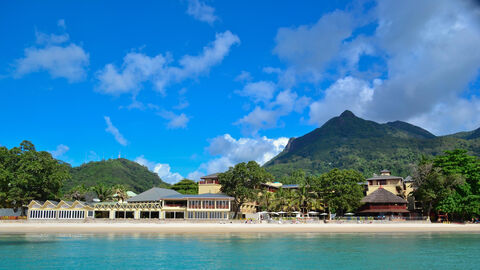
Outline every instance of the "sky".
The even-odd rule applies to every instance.
[[[1,1],[0,11],[0,144],[9,148],[17,146],[24,140],[32,141],[38,150],[49,151],[55,157],[76,166],[91,161],[121,157],[136,161],[154,171],[166,182],[174,183],[184,178],[197,179],[202,175],[223,171],[237,163],[252,160],[263,164],[282,151],[290,138],[304,135],[347,109],[360,117],[380,122],[401,120],[423,127],[438,136],[480,128],[480,6],[478,2],[437,0],[417,1],[253,1],[171,0],[164,1]]]

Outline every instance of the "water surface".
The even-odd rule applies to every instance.
[[[340,234],[281,234],[254,233],[250,234],[179,234],[175,235],[151,234],[0,234],[0,269],[90,269],[94,268],[113,269],[480,269],[480,234],[472,233],[456,233]]]

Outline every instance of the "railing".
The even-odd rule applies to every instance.
[[[165,204],[165,207],[182,207],[180,208],[188,207],[186,205],[182,204]]]
[[[203,180],[201,181],[197,182],[200,184],[219,184],[218,180]]]

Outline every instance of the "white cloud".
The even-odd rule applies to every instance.
[[[337,11],[324,15],[314,25],[305,25],[292,28],[282,28],[278,30],[274,52],[279,58],[287,63],[286,69],[282,71],[272,69],[266,70],[279,74],[278,86],[292,88],[305,81],[316,83],[334,81],[332,85],[326,87],[321,98],[310,105],[310,122],[321,125],[326,120],[346,109],[350,109],[360,116],[377,121],[402,120],[420,124],[438,134],[443,134],[480,126],[480,119],[476,117],[478,100],[475,96],[478,89],[472,89],[471,83],[477,79],[480,66],[480,7],[472,1],[417,1],[411,0],[401,1],[387,0],[378,2],[367,15],[353,12]],[[366,71],[359,71],[359,63],[366,54],[376,59]],[[367,23],[379,24],[371,35],[358,30]],[[260,110],[256,108],[255,115],[261,115]]]
[[[136,158],[135,161],[136,162],[142,165],[147,167],[148,169],[157,174],[164,181],[168,183],[173,184],[185,178],[178,173],[176,172],[171,172],[171,168],[169,164],[163,163],[157,163],[147,160],[143,155]]]
[[[167,123],[168,128],[173,129],[182,128],[186,128],[189,121],[189,117],[184,114],[185,113],[176,114],[173,112],[164,110],[158,114],[165,119],[170,121]]]
[[[210,23],[208,24],[213,24],[219,18],[213,13],[215,13],[215,9],[213,7],[209,6],[203,2],[198,0],[188,0],[187,14],[191,16],[200,21]]]
[[[105,121],[107,125],[107,129],[106,127],[105,131],[113,135],[116,141],[120,144],[124,146],[125,146],[129,143],[128,142],[120,132],[113,124],[111,121],[110,117],[106,116],[104,116]]]
[[[321,125],[329,119],[340,114],[342,112],[347,109],[352,111],[359,116],[364,116],[366,112],[366,107],[372,100],[374,89],[367,81],[351,77],[346,77],[338,80],[325,91],[325,95],[323,99],[313,102],[310,106],[309,117],[310,115],[310,123]],[[376,84],[380,84],[380,81],[376,80]]]
[[[247,162],[253,160],[262,165],[278,154],[284,149],[288,142],[288,138],[282,137],[275,139],[271,139],[264,136],[255,138],[243,138],[235,139],[229,134],[224,134],[224,135],[213,138],[208,147],[208,152],[215,158],[201,165],[199,169],[190,174],[189,173],[189,178],[198,180],[198,176],[225,171],[230,167],[241,162]]]
[[[338,10],[323,16],[313,25],[304,25],[294,28],[279,28],[275,39],[276,45],[273,52],[278,55],[280,59],[284,60],[292,66],[297,72],[307,74],[313,80],[317,80],[321,78],[323,69],[333,60],[338,56],[342,42],[351,35],[355,27],[353,18],[349,13]]]
[[[248,83],[244,86],[242,90],[236,91],[236,93],[242,96],[246,96],[251,98],[255,103],[263,102],[265,103],[269,101],[273,98],[274,93],[276,89],[276,85],[272,82],[268,81],[257,81],[259,82],[254,82]]]
[[[245,71],[241,71],[241,72],[235,79],[235,81],[246,82],[251,81],[253,79],[251,74],[249,72]]]
[[[50,151],[48,152],[51,153],[54,158],[58,158],[62,156],[67,152],[69,151],[69,147],[65,145],[61,144],[57,146],[56,150]]]
[[[52,78],[65,78],[70,82],[80,81],[86,77],[86,69],[89,64],[89,54],[85,52],[83,48],[75,43],[69,42],[69,35],[66,33],[60,35],[52,34],[47,34],[36,31],[36,41],[37,45],[24,49],[24,57],[16,60],[14,66],[15,66],[14,77],[19,78],[27,74],[43,71],[48,72]]]
[[[408,119],[408,122],[422,127],[438,135],[445,135],[457,131],[468,131],[480,128],[480,99],[473,97],[469,100],[462,98],[454,99],[450,102],[440,103],[436,105],[432,110],[426,113],[418,115]]]
[[[310,99],[304,96],[298,98],[298,94],[289,90],[285,90],[278,93],[275,99],[265,104],[265,107],[257,106],[249,113],[234,123],[242,126],[245,133],[250,134],[255,134],[262,129],[268,129],[276,127],[280,118],[289,114],[294,111],[300,114],[310,102]]]
[[[100,82],[99,86],[99,90],[105,93],[110,94],[137,93],[142,87],[144,83],[151,82],[156,90],[165,94],[165,87],[173,83],[182,81],[189,78],[193,78],[209,72],[210,68],[220,63],[229,52],[231,47],[240,42],[238,37],[229,31],[216,34],[216,38],[214,42],[203,48],[203,52],[196,56],[186,55],[181,58],[178,66],[171,65],[172,61],[170,54],[163,55],[161,54],[151,57],[144,54],[135,52],[129,53],[124,57],[122,66],[119,70],[114,64],[108,64],[101,70],[97,72],[97,78]]]
[[[477,46],[480,42],[480,18],[479,7],[474,5],[467,1],[380,1],[378,7],[377,13],[379,21],[376,37],[381,47],[387,52],[388,78],[375,92],[371,105],[368,109],[372,118],[381,120],[400,119],[407,119],[435,111],[435,108],[454,99],[460,102],[460,96],[468,86],[469,83],[477,77],[480,66],[480,51]]]

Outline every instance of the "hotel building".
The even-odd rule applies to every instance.
[[[71,219],[75,220],[98,219],[157,219],[206,220],[213,220],[228,219],[233,198],[222,194],[213,194],[209,193],[194,195],[187,195],[181,194],[173,190],[160,188],[153,188],[129,199],[125,202],[112,202],[88,203],[77,201],[73,202],[59,201],[61,202],[49,201],[44,202],[32,201],[28,206],[28,213],[27,218],[33,220],[62,220]]]

